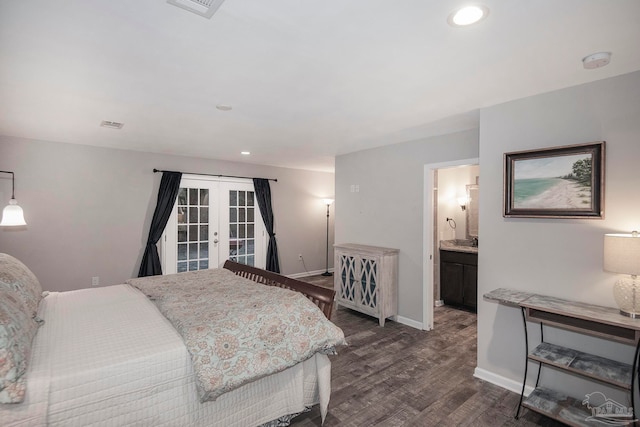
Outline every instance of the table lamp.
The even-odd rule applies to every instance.
[[[604,258],[603,269],[606,271],[626,275],[619,278],[613,287],[614,298],[622,314],[632,318],[640,317],[640,282],[637,277],[640,273],[640,237],[637,231],[634,231],[630,234],[605,234],[604,241]]]

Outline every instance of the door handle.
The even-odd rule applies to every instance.
[[[216,244],[220,241],[218,239],[214,239],[213,242],[215,244]]]

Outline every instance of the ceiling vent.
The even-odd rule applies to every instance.
[[[192,12],[207,18],[211,18],[222,4],[225,0],[167,0],[167,4],[168,3]]]
[[[103,127],[114,129],[121,129],[124,125],[123,123],[111,121],[102,121],[100,126]]]

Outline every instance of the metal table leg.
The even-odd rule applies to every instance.
[[[525,365],[523,382],[521,394],[518,405],[515,417],[516,421],[519,418],[521,406],[523,400],[526,383],[527,374],[528,368],[528,335],[526,319],[525,308],[521,306],[521,311],[523,322],[524,327],[525,347]]]

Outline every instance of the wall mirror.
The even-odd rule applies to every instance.
[[[466,217],[466,235],[467,239],[478,238],[479,200],[479,185],[475,184],[466,185],[467,200]]]

